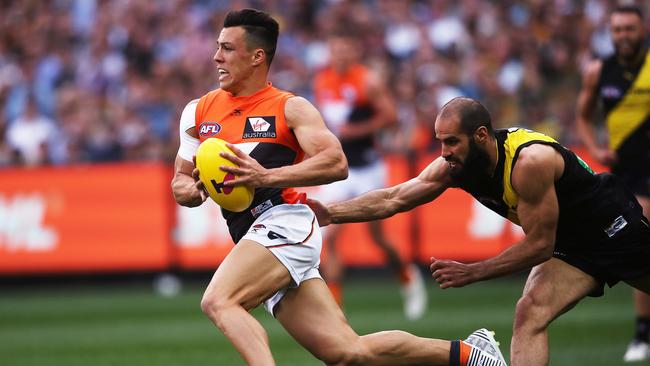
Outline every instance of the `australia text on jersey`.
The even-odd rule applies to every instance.
[[[244,132],[242,137],[243,139],[258,138],[276,138],[275,116],[262,116],[258,117],[247,117],[247,122],[245,125]]]

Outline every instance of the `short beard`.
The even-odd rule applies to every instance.
[[[469,143],[469,150],[466,158],[460,169],[456,170],[451,170],[450,174],[453,180],[459,185],[463,185],[483,176],[487,175],[487,171],[490,164],[490,158],[488,153],[482,149],[470,138]]]
[[[638,41],[640,42],[635,43],[633,47],[633,51],[629,56],[625,56],[620,53],[617,45],[614,45],[616,53],[617,56],[624,61],[624,62],[629,63],[633,62],[639,55],[643,48],[643,41]]]

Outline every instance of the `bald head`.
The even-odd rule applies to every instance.
[[[460,125],[460,130],[467,135],[473,134],[479,127],[484,126],[486,127],[490,135],[493,135],[493,130],[489,113],[483,105],[474,99],[463,97],[458,97],[453,99],[444,105],[441,110],[438,119],[445,120],[453,119],[459,121]]]

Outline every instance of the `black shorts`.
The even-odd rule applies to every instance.
[[[633,222],[626,222],[625,226],[613,236],[593,242],[585,243],[570,242],[559,239],[556,244],[555,257],[579,269],[595,278],[601,285],[588,296],[598,297],[603,295],[605,283],[610,287],[618,282],[640,277],[650,273],[650,226],[645,218],[641,216]]]

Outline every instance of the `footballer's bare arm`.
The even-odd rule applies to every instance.
[[[387,218],[397,213],[406,211],[435,199],[449,187],[451,182],[448,172],[448,164],[440,157],[434,161],[415,178],[392,187],[370,191],[360,196],[350,200],[331,204],[326,206],[315,200],[309,200],[308,204],[316,211],[320,226],[324,226],[333,223],[360,222]]]
[[[300,163],[271,170],[270,184],[274,187],[285,187],[310,186],[330,183],[347,178],[348,172],[347,161],[339,141],[326,126],[319,111],[308,101],[304,98],[296,96],[288,99],[285,106],[285,115],[288,127],[293,131],[300,146],[304,152],[306,158]]]

